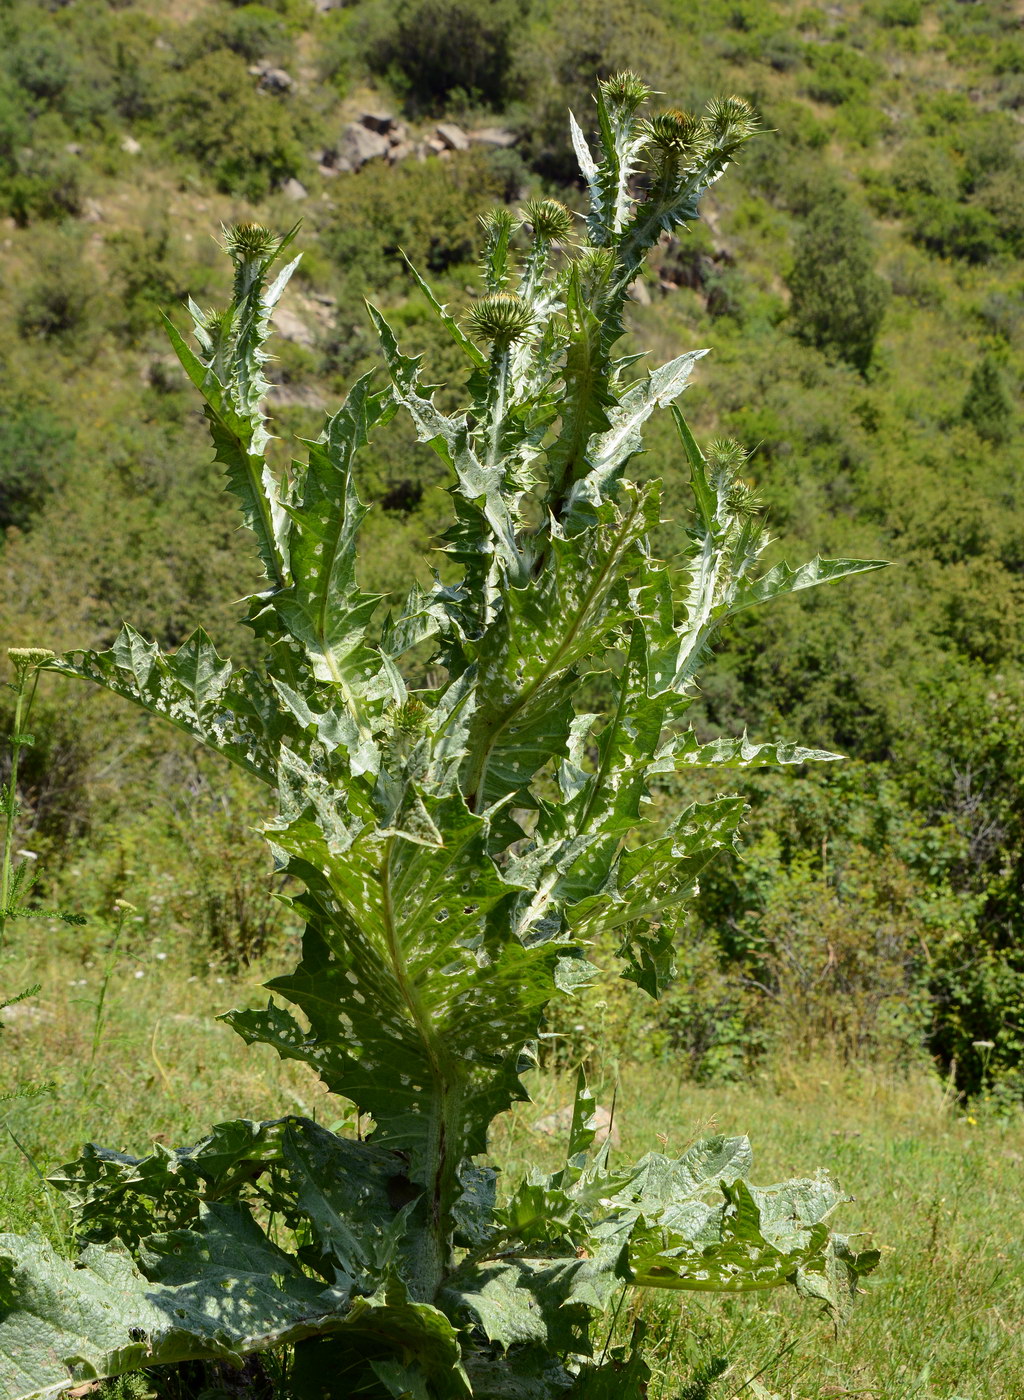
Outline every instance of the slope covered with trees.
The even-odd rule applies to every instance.
[[[315,436],[345,384],[375,361],[363,297],[380,304],[407,344],[460,371],[402,257],[428,269],[456,315],[470,309],[481,198],[515,205],[546,192],[582,208],[565,109],[591,127],[593,79],[630,65],[685,110],[724,90],[751,101],[764,127],[729,185],[711,193],[696,233],[664,240],[632,290],[631,329],[657,360],[710,344],[686,408],[701,437],[736,438],[780,552],[891,558],[893,569],[734,627],[704,682],[701,719],[708,732],[802,739],[851,755],[838,772],[752,779],[745,857],[708,873],[674,993],[644,1030],[649,1045],[707,1075],[739,1072],[779,1037],[829,1040],[848,1054],[937,1055],[968,1089],[1024,1096],[1024,890],[1018,857],[1024,820],[1024,598],[1018,390],[1024,363],[1024,140],[1024,30],[1010,1],[881,0],[816,7],[752,0],[694,5],[677,0],[413,0],[333,6],[323,1],[15,4],[0,13],[0,188],[5,266],[0,321],[0,523],[4,528],[0,633],[9,645],[106,646],[126,615],[171,649],[202,619],[241,661],[249,644],[221,602],[255,583],[183,379],[167,352],[157,308],[223,298],[223,271],[210,235],[221,224],[255,216],[282,231],[301,217],[306,254],[286,303],[270,405],[280,436]],[[38,743],[22,755],[27,841],[49,871],[39,897],[70,899],[93,918],[77,944],[87,959],[104,940],[104,912],[121,895],[139,905],[138,948],[159,937],[196,964],[248,956],[289,933],[259,890],[258,800],[242,780],[214,778],[190,750],[139,724],[131,737],[100,696],[74,700],[54,682],[33,721]],[[370,448],[360,490],[375,502],[365,587],[398,598],[448,516],[441,465],[398,424]],[[667,424],[653,430],[641,470],[681,501],[688,470]],[[569,1038],[575,1051],[634,1014],[597,987]],[[352,124],[393,133],[365,163],[351,160]],[[677,782],[660,796],[667,814],[703,791]],[[182,768],[190,772],[192,804],[164,796]]]

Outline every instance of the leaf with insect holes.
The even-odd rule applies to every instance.
[[[272,689],[251,673],[235,673],[230,662],[221,658],[205,632],[199,628],[175,653],[165,654],[128,624],[123,627],[112,648],[104,652],[76,651],[47,664],[46,669],[89,679],[169,722],[271,785],[275,784],[278,743],[295,728],[286,710],[278,704]]]

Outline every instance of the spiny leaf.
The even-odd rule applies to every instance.
[[[795,569],[785,563],[778,564],[761,577],[739,587],[729,605],[730,616],[744,609],[792,593],[834,581],[844,577],[888,567],[888,560],[824,559],[817,557],[808,563]]]
[[[48,664],[47,669],[91,680],[175,725],[271,785],[275,785],[277,741],[290,727],[289,718],[273,699],[273,692],[261,686],[253,677],[239,677],[219,655],[202,628],[197,630],[176,653],[166,655],[126,624],[111,650],[104,652],[73,652]]]

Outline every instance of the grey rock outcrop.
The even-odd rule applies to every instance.
[[[455,151],[464,151],[469,149],[469,139],[465,131],[454,123],[439,123],[436,128],[437,135],[443,143],[445,148]]]
[[[259,86],[261,90],[273,93],[282,94],[291,91],[295,85],[294,80],[288,72],[282,68],[271,66],[267,66],[260,69]]]
[[[481,145],[495,149],[508,149],[515,145],[519,138],[517,134],[504,128],[492,127],[470,130],[466,134],[469,143]]]

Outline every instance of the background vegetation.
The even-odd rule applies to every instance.
[[[639,1022],[613,988],[595,988],[571,1025],[552,1027],[552,1056],[603,1055],[624,1031],[700,1080],[740,1076],[783,1043],[896,1063],[934,1059],[959,1087],[1008,1107],[1024,1098],[1024,947],[1022,943],[1024,556],[1017,393],[1024,364],[1024,144],[1024,31],[1011,1],[879,0],[822,7],[758,0],[499,0],[369,0],[329,8],[327,0],[13,3],[0,11],[0,193],[5,295],[0,306],[0,634],[8,644],[106,645],[124,616],[170,647],[212,615],[221,649],[243,660],[250,642],[218,600],[253,584],[190,397],[164,346],[156,308],[224,292],[211,229],[252,214],[283,227],[301,215],[306,256],[280,344],[273,412],[282,434],[318,432],[323,409],[372,357],[361,300],[368,292],[414,342],[445,356],[400,254],[427,268],[456,309],[469,304],[480,203],[547,191],[577,201],[564,112],[570,102],[586,125],[593,78],[631,63],[683,107],[724,89],[751,99],[769,131],[707,206],[701,231],[685,243],[667,239],[635,295],[632,331],[653,356],[712,345],[686,409],[700,435],[729,434],[743,442],[781,552],[891,557],[893,570],[736,627],[711,673],[702,704],[709,726],[769,738],[799,735],[852,756],[837,772],[754,778],[744,859],[720,864],[705,884],[676,990],[654,1020]],[[87,973],[107,946],[115,897],[138,905],[129,952],[150,960],[158,948],[191,975],[221,974],[292,936],[264,889],[257,795],[141,720],[50,683],[36,709],[34,749],[24,751],[22,845],[40,859],[39,901],[71,903],[90,919],[69,950]],[[394,427],[376,445],[362,490],[377,501],[371,588],[398,595],[445,518],[436,459]],[[517,142],[331,174],[328,159],[349,120],[384,105],[426,137],[439,119],[508,129]],[[684,467],[665,426],[645,465],[681,494]],[[20,926],[19,940],[50,938],[39,924]],[[166,518],[209,522],[167,534]],[[289,83],[267,84],[266,66],[284,67]]]

